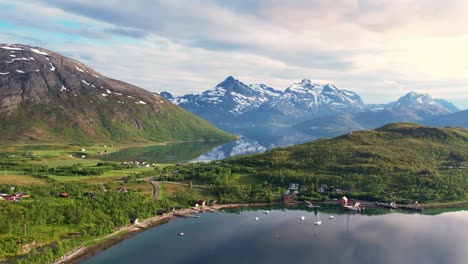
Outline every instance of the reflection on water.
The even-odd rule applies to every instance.
[[[468,240],[468,211],[462,211],[431,215],[395,213],[368,215],[353,214],[349,215],[335,209],[322,208],[318,210],[293,210],[278,208],[269,208],[270,214],[264,214],[263,209],[241,210],[202,214],[199,219],[177,219],[169,223],[144,232],[94,256],[84,263],[288,263],[292,261],[304,263],[393,263],[465,263],[468,258],[466,247]],[[318,226],[312,223],[318,219],[322,220],[322,225]],[[178,236],[179,231],[186,234],[182,237]],[[334,219],[330,220],[329,215],[334,215]],[[299,220],[301,216],[305,217],[304,221]],[[254,217],[260,217],[257,222]]]
[[[176,143],[164,145],[151,146],[147,147],[130,148],[120,151],[104,155],[94,156],[97,158],[102,160],[122,162],[129,161],[144,161],[150,163],[170,163],[187,162],[198,157],[221,144],[225,144],[222,142],[185,142],[183,143]]]
[[[135,160],[148,162],[163,163],[193,162],[217,160],[235,156],[259,153],[277,147],[294,145],[317,139],[313,135],[309,135],[289,127],[257,127],[253,128],[240,129],[231,132],[235,134],[241,135],[240,139],[228,143],[214,142],[191,142],[167,144],[168,145],[125,149],[118,152],[95,157],[99,159],[122,162]]]
[[[242,135],[240,139],[215,148],[211,150],[199,157],[193,160],[194,162],[199,161],[207,161],[221,159],[235,156],[259,153],[265,152],[267,150],[278,147],[295,145],[316,139],[314,136],[306,134],[289,127],[257,127],[253,128],[249,128],[235,131],[234,133]]]

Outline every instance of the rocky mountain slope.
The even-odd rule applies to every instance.
[[[0,141],[18,140],[25,139],[47,141],[63,140],[72,142],[79,141],[91,142],[108,140],[125,141],[140,141],[144,140],[161,141],[186,140],[216,140],[232,138],[232,136],[214,127],[204,120],[167,101],[160,96],[135,86],[107,77],[79,62],[42,48],[19,45],[0,45]]]

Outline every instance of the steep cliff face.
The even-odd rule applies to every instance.
[[[108,78],[79,62],[45,49],[20,45],[0,45],[0,133],[0,140],[11,140],[25,138],[37,140],[54,140],[61,139],[74,141],[79,140],[95,141],[100,140],[149,140],[160,141],[206,139],[229,139],[229,135],[213,127],[207,122],[168,102],[159,95],[120,81]]]

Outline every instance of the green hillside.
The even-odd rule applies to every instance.
[[[77,143],[147,141],[165,142],[170,141],[216,140],[229,140],[235,138],[200,118],[165,100],[157,94],[145,90],[136,86],[106,77],[83,64],[77,61],[41,48],[42,52],[38,54],[33,47],[18,45],[14,54],[30,59],[0,65],[0,71],[5,73],[0,79],[0,142],[16,142],[25,140],[47,142],[62,142]],[[7,49],[0,49],[0,59],[7,60],[11,54]]]
[[[112,141],[122,142],[137,141],[154,141],[158,142],[177,141],[210,140],[232,140],[233,136],[215,127],[206,121],[168,102],[163,103],[161,110],[156,114],[148,110],[148,106],[142,105],[125,106],[112,102],[102,105],[94,105],[84,100],[78,103],[70,102],[67,110],[58,105],[45,105],[21,106],[14,115],[3,119],[0,128],[0,141],[30,140],[34,141],[88,143]],[[76,105],[85,110],[75,109]]]
[[[343,190],[370,197],[382,197],[406,199],[433,200],[447,200],[466,199],[468,187],[468,155],[468,129],[458,128],[440,128],[428,127],[407,123],[396,123],[387,125],[376,130],[364,131],[359,131],[332,139],[319,140],[295,146],[274,149],[263,154],[236,158],[227,161],[232,165],[239,165],[256,169],[256,177],[274,184],[284,186],[289,182],[297,182],[317,188],[321,184],[333,185]]]

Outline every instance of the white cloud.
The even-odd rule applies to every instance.
[[[245,83],[263,83],[282,89],[303,78],[328,80],[341,88],[357,91],[366,102],[386,102],[410,90],[426,91],[435,97],[451,99],[461,107],[468,108],[468,53],[465,49],[468,45],[468,15],[468,3],[464,1],[449,0],[444,2],[407,0],[383,1],[367,0],[307,1],[293,0],[285,1],[269,0],[225,2],[212,0],[200,2],[177,0],[150,1],[136,0],[131,2],[82,0],[52,0],[46,1],[32,0],[13,3],[21,6],[19,13],[9,14],[0,12],[6,21],[51,32],[78,35],[89,39],[91,43],[80,43],[78,49],[76,41],[47,41],[48,36],[34,36],[48,44],[50,48],[83,60],[108,75],[155,91],[168,90],[177,94],[201,92],[212,87],[229,75],[233,75]],[[55,19],[70,19],[79,22],[83,27],[75,29],[57,25]],[[140,41],[120,41],[113,33],[139,38]],[[112,45],[99,39],[111,39]],[[9,39],[16,38],[9,33]]]

